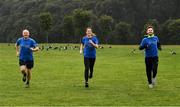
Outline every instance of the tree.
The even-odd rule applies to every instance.
[[[101,28],[102,35],[105,35],[103,36],[99,39],[104,39],[102,38],[106,37],[105,40],[106,45],[107,44],[110,38],[110,33],[112,32],[113,24],[113,18],[111,16],[103,15],[105,16],[101,16],[99,20],[100,30]]]
[[[77,38],[74,37],[75,32],[74,29],[74,27],[73,16],[71,16],[67,15],[66,17],[65,15],[62,25],[63,34],[65,37],[66,38],[70,38],[68,39],[69,41],[69,42]]]
[[[180,38],[180,30],[179,32],[180,26],[180,19],[175,19],[177,20],[173,19],[170,19],[168,20],[164,23],[162,27],[161,33],[162,37],[161,35],[161,39],[163,43],[164,44],[179,44]]]
[[[10,42],[13,38],[18,38],[18,34],[17,29],[21,29],[22,26],[29,26],[33,31],[36,36],[33,37],[39,42],[47,42],[45,41],[54,42],[69,42],[66,36],[62,36],[67,34],[64,33],[67,32],[69,28],[67,29],[63,28],[64,20],[66,16],[72,16],[74,25],[74,36],[67,37],[75,42],[79,42],[79,38],[85,35],[85,28],[88,26],[92,27],[102,43],[109,43],[116,23],[123,22],[128,22],[132,27],[132,35],[136,35],[136,37],[133,37],[133,41],[129,41],[131,44],[135,42],[137,43],[142,37],[141,36],[143,32],[144,26],[148,21],[158,24],[158,27],[155,32],[159,35],[159,31],[162,25],[169,19],[176,19],[180,18],[180,0],[0,0],[0,26],[1,30],[0,35],[0,42]],[[113,18],[112,30],[107,34],[103,32],[102,27],[99,23],[100,18],[105,15]],[[53,22],[49,31],[43,29],[40,23],[40,13],[47,13],[50,12]],[[176,43],[178,40],[172,42],[164,37],[168,34],[163,34],[160,38],[163,43]],[[20,20],[25,20],[23,19],[27,20],[28,24],[24,23],[24,21],[20,24]],[[48,38],[48,33],[52,35],[52,36]],[[21,26],[11,26],[15,24],[19,25]],[[46,32],[46,37],[38,35],[45,35]]]
[[[76,9],[73,11],[73,15],[75,30],[75,34],[77,39],[76,42],[80,41],[79,40],[78,38],[82,38],[80,37],[84,36],[85,29],[90,26],[92,25],[90,25],[92,13],[89,11],[81,9]]]
[[[126,44],[129,42],[127,41],[131,39],[128,38],[131,38],[131,28],[130,24],[129,24],[125,22],[120,22],[116,25],[113,35],[114,35],[113,38],[114,43],[119,44]]]
[[[168,27],[171,22],[172,24],[172,21],[174,20],[170,19],[168,20],[162,25],[161,32],[160,34],[162,35],[160,37],[162,44],[170,44],[169,37],[169,28]]]
[[[39,15],[40,19],[40,22],[42,30],[46,33],[46,42],[49,43],[49,33],[52,27],[52,23],[53,19],[51,13],[47,12],[44,12]]]
[[[180,38],[180,19],[176,19],[178,20],[175,20],[170,23],[169,22],[168,31],[169,41],[171,41],[171,44],[179,44]]]

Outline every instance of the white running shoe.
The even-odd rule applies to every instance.
[[[152,78],[152,83],[155,87],[156,83],[156,78]]]
[[[149,84],[148,86],[151,90],[153,88],[153,84]]]

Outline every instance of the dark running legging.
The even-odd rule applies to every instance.
[[[85,71],[84,72],[85,82],[88,82],[89,75],[89,71],[90,71],[90,75],[94,74],[93,73],[93,70],[95,62],[96,59],[94,58],[88,58],[84,57],[84,61]]]
[[[154,79],[155,78],[157,74],[158,64],[158,57],[147,57],[149,58],[145,58],[146,68],[146,72],[149,85],[150,84],[152,84],[152,75]]]

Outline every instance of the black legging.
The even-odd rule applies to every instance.
[[[152,75],[154,79],[155,78],[157,74],[158,64],[158,57],[147,57],[149,58],[145,58],[146,68],[146,72],[148,80],[148,83],[151,84],[152,82]]]
[[[96,59],[94,58],[88,58],[84,57],[84,61],[85,71],[84,72],[85,82],[88,82],[89,74],[89,69],[90,71],[90,75],[93,75],[93,70],[95,62]]]

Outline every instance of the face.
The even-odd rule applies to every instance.
[[[86,35],[88,36],[92,36],[92,29],[89,29],[89,27],[86,31]]]
[[[154,34],[154,32],[153,28],[148,28],[147,30],[147,34],[150,35]]]
[[[29,31],[28,30],[24,30],[22,33],[22,34],[24,38],[28,38],[29,36]]]

